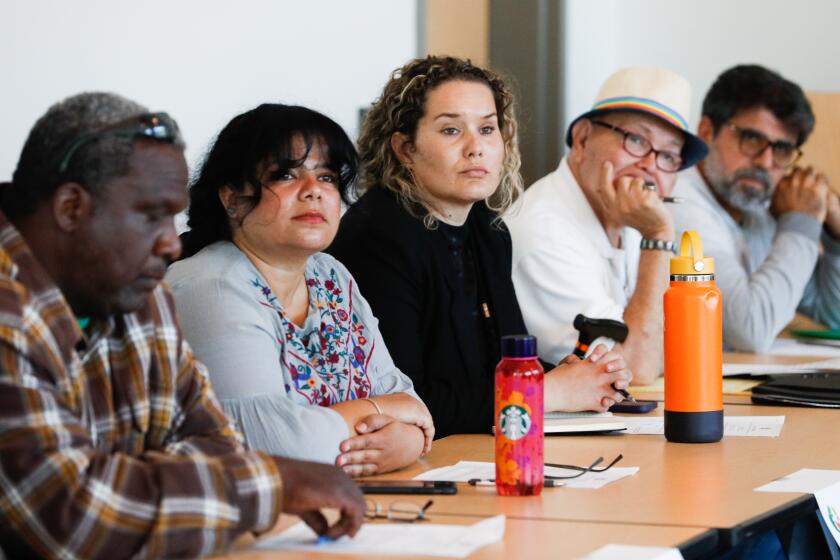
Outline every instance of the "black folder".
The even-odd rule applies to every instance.
[[[766,381],[752,389],[752,399],[754,403],[831,408],[840,408],[840,372],[821,372],[817,373],[805,373],[770,375]]]

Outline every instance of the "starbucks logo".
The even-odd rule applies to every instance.
[[[508,405],[501,410],[499,417],[499,424],[501,432],[510,440],[518,440],[525,436],[529,431],[531,427],[532,421],[529,414],[525,408],[517,405]]]
[[[836,531],[840,533],[840,513],[832,506],[828,506],[827,510],[829,515],[829,521]]]

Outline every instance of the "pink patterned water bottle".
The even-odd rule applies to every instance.
[[[498,494],[505,496],[518,496],[539,495],[543,487],[544,477],[544,436],[543,431],[544,409],[543,391],[544,371],[537,357],[536,338],[528,335],[502,336],[501,343],[502,359],[495,371],[495,438],[496,484]]]

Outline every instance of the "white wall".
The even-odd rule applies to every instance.
[[[358,131],[358,109],[374,100],[392,70],[417,54],[417,0],[147,0],[139,1],[91,0],[5,0],[0,5],[0,181],[10,179],[29,129],[52,103],[80,91],[104,90],[117,92],[157,110],[166,110],[178,120],[187,142],[187,160],[194,165],[213,136],[236,114],[268,100],[306,105],[333,117],[354,139]]]
[[[566,65],[564,113],[567,125],[573,118],[589,109],[600,85],[609,74],[622,67],[635,65],[664,67],[683,75],[692,83],[694,113],[689,116],[692,128],[696,126],[702,99],[715,77],[724,70],[738,63],[758,63],[775,70],[807,90],[840,91],[840,42],[837,38],[837,26],[840,21],[840,0],[702,0],[564,0],[566,33],[563,55]]]

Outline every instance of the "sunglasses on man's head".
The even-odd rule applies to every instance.
[[[58,166],[58,173],[62,174],[66,172],[74,154],[85,144],[106,136],[137,137],[144,137],[179,144],[183,142],[177,124],[174,119],[164,112],[143,114],[114,124],[100,130],[84,134],[68,145]]]

